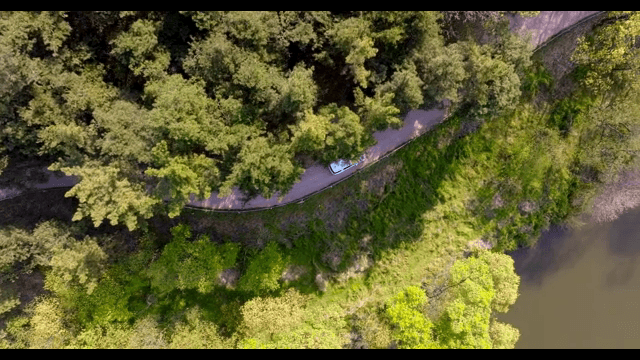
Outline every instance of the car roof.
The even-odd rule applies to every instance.
[[[335,173],[337,173],[344,170],[350,166],[351,166],[351,162],[350,161],[342,160],[343,159],[339,160],[330,164],[330,166],[331,170]]]

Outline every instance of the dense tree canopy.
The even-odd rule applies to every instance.
[[[443,312],[434,321],[426,317],[428,301],[423,289],[413,286],[398,294],[389,302],[386,313],[395,330],[395,337],[402,348],[513,348],[519,336],[518,330],[507,324],[501,323],[492,318],[492,311],[505,312],[517,299],[520,280],[514,270],[513,259],[507,255],[483,250],[468,258],[456,261],[450,271],[449,278],[444,288],[446,299]],[[441,291],[437,296],[443,296]]]
[[[12,157],[40,155],[55,161],[53,168],[78,177],[80,182],[66,195],[79,198],[80,204],[75,219],[90,218],[97,226],[104,220],[137,228],[156,211],[165,211],[174,218],[191,197],[205,198],[217,191],[224,197],[237,187],[249,196],[285,194],[304,172],[295,155],[305,153],[326,164],[340,158],[356,158],[375,141],[371,132],[402,125],[401,117],[409,110],[446,98],[480,108],[482,113],[491,108],[508,107],[519,94],[518,69],[529,54],[511,37],[480,46],[468,41],[446,44],[440,28],[447,22],[440,12],[192,12],[3,12],[0,16],[0,79],[0,170]]]

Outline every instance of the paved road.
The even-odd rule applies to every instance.
[[[22,184],[21,188],[34,189],[42,189],[62,187],[73,187],[77,182],[77,178],[74,176],[67,176],[60,172],[53,172],[47,169],[47,167],[42,167],[44,168],[34,170],[41,172],[46,175],[47,181],[43,182],[30,181],[30,183]],[[0,201],[18,196],[23,190],[16,188],[0,188]]]
[[[518,15],[509,15],[510,25],[510,30],[525,36],[529,33],[531,34],[531,43],[536,47],[548,39],[562,30],[574,24],[584,18],[599,12],[597,11],[541,11],[538,16],[530,18],[523,18]]]
[[[403,128],[397,130],[389,129],[385,131],[377,132],[373,134],[378,143],[366,151],[366,160],[357,166],[337,175],[332,175],[327,166],[316,165],[307,168],[300,178],[300,182],[296,183],[291,190],[282,200],[278,202],[278,193],[268,200],[260,196],[245,204],[244,208],[259,208],[288,203],[321,189],[347,176],[365,165],[376,161],[383,155],[396,148],[409,139],[422,134],[444,118],[444,110],[434,109],[428,111],[420,110],[413,110],[409,112],[405,119]],[[236,187],[230,196],[223,198],[218,198],[217,193],[213,193],[211,197],[202,201],[191,201],[190,205],[215,209],[221,209],[242,208],[242,195]]]
[[[387,152],[391,151],[406,141],[423,133],[444,118],[443,110],[432,109],[428,111],[416,110],[409,112],[401,129],[376,132],[373,136],[378,140],[378,144],[367,150],[365,162],[339,175],[332,175],[326,167],[315,165],[305,170],[299,182],[295,184],[290,192],[279,202],[276,194],[270,199],[266,199],[260,196],[243,205],[245,209],[267,207],[279,204],[288,203],[321,189],[347,176],[358,169],[369,163],[374,162]],[[582,19],[595,13],[594,11],[543,11],[535,18],[523,18],[519,16],[509,16],[511,30],[524,35],[529,31],[532,36],[531,40],[534,46],[538,46],[552,36]],[[230,196],[223,198],[217,198],[218,193],[213,193],[209,198],[202,201],[191,201],[190,205],[215,209],[243,209],[242,196],[238,189],[234,189]],[[50,174],[48,182],[35,184],[31,188],[41,189],[54,187],[73,186],[76,182],[75,178],[51,172],[45,169],[44,171]],[[0,189],[0,200],[11,198],[20,194],[20,189]]]

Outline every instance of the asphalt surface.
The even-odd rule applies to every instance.
[[[413,110],[409,112],[405,119],[403,128],[397,130],[391,129],[374,133],[373,135],[379,143],[368,149],[365,154],[365,160],[359,164],[337,175],[333,175],[327,166],[315,165],[307,168],[299,180],[280,202],[276,193],[270,200],[259,196],[246,203],[243,208],[241,192],[235,187],[230,197],[218,198],[217,193],[213,193],[208,199],[201,201],[191,201],[190,205],[215,209],[240,209],[259,208],[292,202],[318,190],[322,189],[354,172],[368,164],[377,161],[380,157],[396,148],[406,141],[423,133],[439,122],[444,119],[444,110],[434,109],[428,111],[422,110]]]
[[[523,18],[518,15],[509,15],[510,25],[510,30],[524,36],[531,33],[531,43],[536,47],[548,39],[562,30],[574,24],[584,18],[598,12],[599,11],[541,11],[538,16],[530,18]]]
[[[373,134],[378,143],[366,151],[366,158],[364,162],[338,175],[332,175],[327,167],[316,165],[307,168],[290,192],[286,194],[284,198],[278,201],[278,193],[268,200],[260,196],[255,198],[243,205],[242,195],[236,187],[230,196],[223,198],[218,198],[218,192],[214,193],[207,199],[200,201],[190,201],[190,205],[214,209],[245,209],[269,207],[274,205],[292,202],[338,181],[368,164],[377,161],[380,157],[396,148],[406,141],[425,132],[444,119],[444,110],[438,109],[426,110],[411,110],[405,119],[403,128],[396,130],[391,129]],[[554,35],[584,18],[597,12],[594,11],[541,11],[537,17],[531,18],[523,18],[519,16],[509,16],[511,30],[525,36],[531,33],[531,41],[535,48]],[[45,169],[50,175],[47,182],[30,185],[32,189],[42,189],[58,187],[70,187],[76,184],[77,178],[70,176],[65,176],[58,172],[52,172]],[[0,201],[20,195],[20,190],[13,188],[0,189]]]

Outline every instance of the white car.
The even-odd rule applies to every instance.
[[[363,161],[364,161],[365,157],[363,154],[359,159],[355,161],[343,160],[342,159],[334,162],[330,164],[329,168],[331,172],[333,175],[337,175],[343,172],[352,167],[356,166]]]

